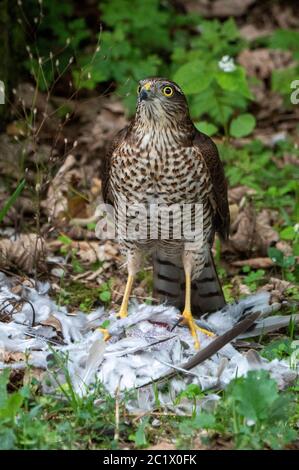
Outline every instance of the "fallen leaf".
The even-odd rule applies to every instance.
[[[39,322],[43,325],[48,326],[52,326],[56,331],[61,333],[62,331],[62,327],[61,323],[57,318],[52,315],[49,315],[49,316],[45,321]]]
[[[258,258],[253,258],[244,260],[240,260],[232,262],[232,266],[237,267],[249,266],[253,269],[257,269],[261,268],[266,269],[272,267],[274,264],[272,260],[270,258],[266,257],[260,258],[262,257]]]
[[[36,265],[40,268],[44,267],[44,262],[46,254],[46,248],[44,240],[39,236],[35,234],[21,234],[17,239],[0,239],[0,267],[7,269],[12,268],[17,268],[27,273],[32,273]]]

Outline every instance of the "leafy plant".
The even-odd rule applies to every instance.
[[[117,83],[118,92],[124,100],[131,111],[135,105],[135,96],[136,82],[142,78],[162,74],[167,69],[162,57],[168,55],[172,49],[171,32],[171,26],[175,20],[169,4],[165,9],[159,0],[146,0],[142,2],[135,0],[104,0],[101,4],[101,18],[105,24],[104,30],[99,35],[99,50],[93,62],[88,66],[91,57],[82,57],[79,61],[81,66],[85,67],[81,85],[88,88],[94,88],[97,84],[111,80]],[[79,72],[75,72],[76,77]]]
[[[261,354],[268,360],[272,360],[276,358],[280,359],[284,359],[289,357],[292,353],[292,339],[290,338],[282,338],[277,340],[273,341],[264,347]]]
[[[199,28],[200,34],[190,41],[190,49],[186,50],[181,47],[175,48],[172,55],[173,62],[172,69],[175,70],[174,78],[182,87],[186,94],[190,96],[191,114],[195,120],[206,116],[212,121],[213,127],[208,126],[206,121],[199,121],[198,128],[212,135],[221,127],[225,130],[226,135],[242,136],[249,135],[256,124],[252,115],[246,114],[232,121],[230,129],[229,124],[235,114],[239,114],[247,109],[248,104],[252,97],[245,74],[245,70],[240,66],[235,64],[233,58],[242,48],[243,44],[234,20],[230,19],[222,23],[216,21],[199,21]]]
[[[9,211],[12,206],[13,206],[23,190],[25,186],[25,180],[22,180],[18,185],[14,192],[13,193],[8,199],[4,205],[2,209],[0,209],[0,223],[2,222],[6,215]]]
[[[103,304],[109,305],[111,298],[111,282],[103,283],[100,286],[92,287],[90,285],[86,285],[77,281],[74,281],[69,283],[63,283],[58,294],[58,303],[62,305],[69,305],[73,307],[78,308],[84,312],[90,312],[91,309],[96,307],[99,304]]]
[[[244,266],[242,270],[243,272],[247,274],[245,278],[244,279],[245,284],[249,287],[252,292],[256,291],[262,280],[264,279],[265,275],[265,270],[261,269],[255,270],[257,271],[252,271],[250,267],[248,266]]]
[[[294,282],[299,274],[299,266],[294,255],[287,256],[280,250],[274,247],[268,247],[268,255],[276,265],[282,269],[283,274],[286,279]],[[291,269],[294,272],[290,272]]]
[[[212,433],[220,433],[232,438],[237,449],[262,449],[266,447],[273,449],[282,449],[288,444],[296,439],[297,435],[296,431],[290,427],[289,423],[291,418],[293,406],[293,395],[288,392],[279,393],[276,383],[264,369],[257,371],[249,371],[246,377],[239,377],[232,381],[225,390],[223,398],[219,401],[214,414],[201,412],[191,420],[184,419],[180,426],[181,441],[187,438],[191,439],[195,437],[198,431],[206,430]]]
[[[273,70],[271,78],[271,82],[272,90],[275,91],[284,96],[286,106],[293,106],[290,101],[291,89],[290,87],[292,82],[298,78],[299,70],[299,33],[296,31],[285,29],[277,29],[269,39],[268,44],[270,48],[284,50],[292,52],[293,57],[295,61],[295,65],[292,65],[286,68],[282,68],[277,70]]]

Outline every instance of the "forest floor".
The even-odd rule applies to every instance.
[[[0,231],[0,270],[12,277],[17,285],[37,281],[49,281],[51,285],[50,295],[58,304],[67,306],[70,313],[78,310],[88,313],[102,304],[108,309],[118,310],[124,289],[127,271],[118,244],[112,241],[101,242],[95,236],[96,208],[101,201],[101,166],[105,149],[114,134],[128,122],[122,102],[117,96],[93,92],[80,93],[76,99],[65,98],[59,89],[54,91],[49,100],[46,93],[36,90],[34,84],[25,81],[18,84],[11,108],[11,120],[0,137],[0,208],[4,206],[17,188],[17,194],[10,203],[9,210],[2,221]],[[230,240],[225,244],[215,243],[214,254],[218,271],[228,303],[260,290],[270,291],[272,301],[282,302],[282,313],[297,314],[299,293],[296,281],[298,270],[298,253],[293,249],[299,240],[299,226],[294,221],[296,185],[295,172],[298,167],[299,146],[298,128],[299,106],[285,107],[281,96],[269,90],[268,82],[271,73],[279,61],[287,60],[284,53],[276,51],[274,55],[264,48],[241,52],[239,60],[248,72],[260,80],[254,91],[258,98],[252,110],[258,123],[251,138],[227,140],[215,137],[216,143],[222,145],[229,185],[229,199],[231,218]],[[298,448],[298,383],[280,394],[284,404],[275,403],[282,410],[281,419],[273,419],[271,397],[277,393],[276,385],[268,377],[262,377],[260,390],[268,416],[258,415],[253,427],[248,426],[244,417],[234,422],[232,405],[228,396],[221,393],[223,403],[211,422],[211,416],[178,416],[157,407],[153,412],[133,415],[126,411],[125,401],[119,402],[100,388],[85,400],[75,399],[61,400],[55,396],[41,395],[39,382],[41,371],[30,368],[0,375],[0,391],[4,391],[0,403],[0,441],[3,448],[61,448],[65,449],[132,448],[166,449],[185,448],[208,449],[255,448]],[[294,351],[294,342],[298,337],[298,328],[291,323],[288,328],[267,334],[254,343],[248,344],[246,348],[255,348],[267,359],[289,359]],[[148,263],[138,275],[132,296],[139,302],[156,303],[152,297],[152,269]],[[0,350],[1,361],[8,365],[26,358],[26,354]],[[267,29],[274,28],[279,17],[288,28],[294,19],[281,11],[268,20]],[[256,13],[241,27],[244,35],[258,34]],[[245,393],[244,386],[252,387],[252,395],[257,392],[253,384],[238,381],[231,394]],[[188,398],[196,400],[203,392],[196,390],[187,390]],[[102,397],[101,403],[94,407],[94,399]],[[59,324],[55,324],[57,336],[60,337]],[[7,384],[9,394],[4,394]],[[116,425],[116,409],[119,421]]]

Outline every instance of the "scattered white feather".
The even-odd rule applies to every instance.
[[[0,322],[0,351],[19,352],[27,353],[27,360],[30,365],[43,369],[48,369],[51,377],[51,366],[49,360],[52,356],[53,349],[68,358],[66,365],[75,391],[82,396],[88,393],[96,381],[101,381],[108,392],[114,394],[118,389],[122,391],[137,388],[136,397],[129,400],[127,406],[129,410],[150,410],[155,406],[157,395],[162,406],[173,411],[175,397],[190,384],[197,384],[204,390],[225,388],[233,378],[247,374],[248,370],[261,369],[268,370],[281,389],[293,382],[297,374],[286,361],[268,361],[252,351],[242,354],[236,350],[232,344],[228,344],[205,362],[171,380],[166,392],[163,387],[146,385],[162,376],[171,369],[178,368],[195,354],[193,340],[187,328],[177,326],[171,331],[179,317],[179,312],[174,308],[164,304],[155,306],[132,304],[127,318],[117,320],[114,312],[105,312],[103,306],[87,315],[79,311],[70,315],[65,307],[57,305],[48,295],[50,283],[38,283],[36,288],[24,286],[22,298],[11,291],[11,280],[0,272],[0,303],[1,313],[11,317],[10,322]],[[209,315],[205,315],[198,323],[221,335],[250,313],[260,311],[261,316],[249,333],[245,333],[241,337],[259,335],[262,329],[279,327],[287,321],[283,316],[267,316],[280,309],[278,304],[270,305],[270,297],[267,291],[250,296]],[[216,394],[212,393],[198,402],[200,407],[211,410],[219,398]],[[101,332],[97,329],[105,319],[110,321],[108,329],[112,339],[105,343]],[[60,342],[54,327],[43,324],[50,317],[54,317],[58,320],[62,330]],[[1,355],[0,370],[5,368],[24,369],[27,364],[24,360],[9,364],[3,363]],[[179,413],[190,412],[190,402],[184,399],[175,409]],[[210,343],[213,339],[199,332],[201,348]],[[19,310],[14,310],[11,301],[19,301]],[[32,327],[33,313],[32,305],[35,313],[35,323]],[[63,382],[63,370],[59,370],[59,376]],[[54,390],[45,384],[44,389],[48,391]]]

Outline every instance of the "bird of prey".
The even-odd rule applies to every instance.
[[[117,134],[106,154],[103,175],[103,197],[105,202],[113,205],[118,215],[123,211],[123,200],[130,207],[143,204],[148,212],[144,228],[148,228],[150,207],[154,205],[158,207],[184,206],[191,207],[193,225],[200,221],[202,230],[200,240],[193,240],[195,248],[191,249],[185,238],[174,235],[176,219],[173,218],[169,238],[161,237],[163,226],[160,213],[158,217],[158,235],[152,239],[150,230],[146,230],[139,238],[124,237],[122,243],[127,259],[128,278],[119,314],[120,318],[127,316],[129,298],[135,277],[140,268],[143,254],[148,253],[152,256],[154,268],[154,294],[164,301],[183,309],[183,320],[189,327],[195,342],[195,348],[199,347],[197,332],[198,328],[191,313],[196,315],[221,308],[225,305],[223,293],[215,268],[211,252],[215,231],[223,239],[228,238],[229,224],[229,212],[227,196],[227,185],[222,164],[216,146],[210,138],[196,129],[190,117],[187,101],[181,88],[175,83],[167,79],[155,77],[141,80],[137,90],[137,107],[135,116],[129,125]],[[198,204],[202,209],[200,220],[195,208]],[[124,216],[123,220],[130,220]]]

